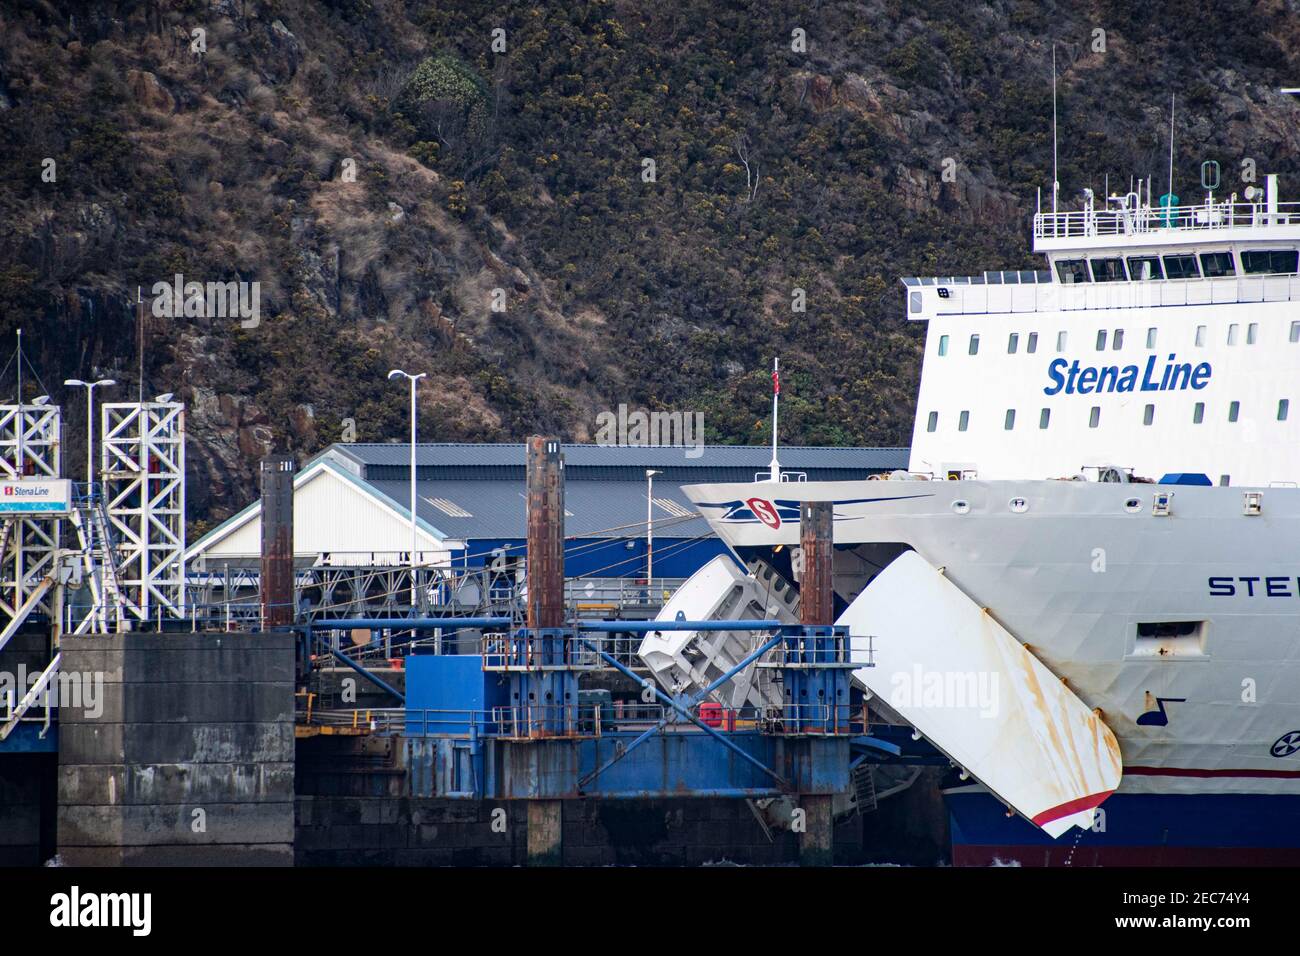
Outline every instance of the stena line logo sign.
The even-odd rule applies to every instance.
[[[1176,354],[1170,353],[1164,363],[1158,363],[1155,355],[1149,356],[1144,366],[1081,366],[1078,360],[1071,361],[1061,358],[1052,361],[1048,368],[1049,385],[1044,388],[1044,394],[1051,396],[1059,394],[1084,394],[1195,390],[1201,390],[1208,385],[1213,372],[1209,362],[1194,363],[1177,361]]]

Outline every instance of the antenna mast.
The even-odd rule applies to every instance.
[[[1173,202],[1172,182],[1174,162],[1174,133],[1175,111],[1175,102],[1176,94],[1171,93],[1170,145],[1169,171],[1168,180],[1168,190],[1171,207]]]
[[[1052,125],[1053,133],[1053,176],[1052,209],[1053,213],[1057,213],[1057,197],[1059,192],[1058,161],[1057,104],[1056,46],[1054,42],[1052,50],[1052,89],[1053,121]]]
[[[144,400],[144,312],[141,288],[137,286],[137,339],[138,361],[138,402],[143,406]]]

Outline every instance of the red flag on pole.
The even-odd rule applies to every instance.
[[[779,395],[780,389],[780,385],[779,370],[773,370],[772,376],[774,391],[774,395]]]

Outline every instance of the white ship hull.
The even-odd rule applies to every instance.
[[[1084,834],[1083,845],[1103,842],[1106,831],[1125,822],[1144,839],[1178,845],[1180,837],[1160,829],[1157,808],[1171,797],[1282,797],[1289,825],[1280,820],[1276,840],[1300,845],[1300,590],[1300,489],[1260,489],[1259,514],[1246,514],[1246,489],[1044,480],[1002,481],[966,480],[700,485],[686,491],[718,533],[744,561],[759,557],[792,577],[789,554],[799,545],[798,501],[833,500],[836,597],[847,604],[903,549],[913,549],[992,615],[1090,707],[1097,709],[1120,743],[1124,772],[1116,797],[1148,797],[1145,823],[1099,818],[1099,832]],[[1168,515],[1156,514],[1156,496],[1170,494]],[[1108,814],[1111,818],[1126,801],[1115,801]]]

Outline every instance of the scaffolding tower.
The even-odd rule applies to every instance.
[[[167,397],[140,403],[105,403],[101,408],[101,465],[99,477],[103,487],[103,502],[116,559],[113,563],[128,613],[141,621],[161,620],[163,616],[185,616],[185,424],[184,405]]]
[[[53,515],[5,514],[0,522],[0,613],[11,622],[22,612],[52,616],[50,581],[54,579],[63,518]],[[11,481],[26,479],[56,479],[61,477],[61,415],[59,407],[39,400],[33,404],[0,404],[0,479]]]

